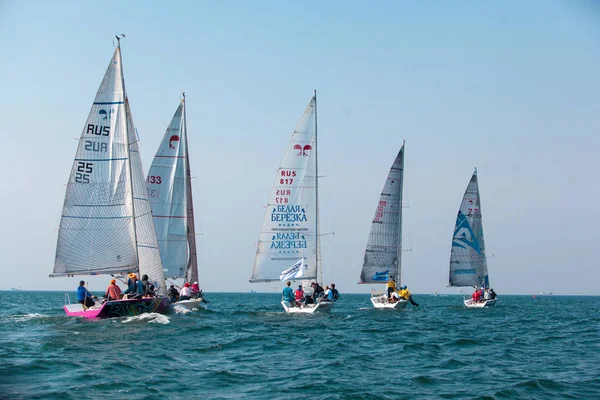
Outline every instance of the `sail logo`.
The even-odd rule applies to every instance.
[[[473,231],[465,215],[459,210],[458,214],[454,233],[452,246],[463,248],[471,247],[474,250],[479,254],[481,253],[481,249]]]
[[[474,268],[470,268],[472,269],[457,269],[452,272],[456,275],[465,275],[476,274],[476,269]]]
[[[308,156],[310,151],[311,149],[312,151],[312,146],[307,144],[303,146],[299,144],[297,144],[293,146],[294,150],[299,150],[299,152],[295,155],[300,156]]]
[[[100,109],[98,113],[102,118],[102,120],[109,120],[114,110],[113,109],[109,109],[108,112],[104,109]]]
[[[307,243],[304,235],[296,232],[291,232],[289,233],[278,233],[272,236],[271,249],[303,249],[307,248]]]
[[[271,215],[271,222],[306,222],[307,220],[305,209],[298,206],[278,206],[273,208]]]
[[[170,137],[169,142],[169,148],[174,150],[175,148],[175,144],[174,146],[173,142],[178,142],[180,141],[180,137],[178,135],[174,135]]]

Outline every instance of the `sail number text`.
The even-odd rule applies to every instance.
[[[147,178],[147,182],[151,184],[161,184],[162,182],[161,176],[148,176]]]
[[[75,182],[80,183],[89,183],[90,181],[90,175],[93,171],[93,163],[85,162],[78,162],[77,165],[77,171],[75,174]]]
[[[291,194],[291,190],[287,189],[277,189],[275,195],[278,196],[290,196]],[[275,197],[275,203],[278,204],[288,204],[289,199],[287,198],[289,197]]]
[[[100,136],[109,136],[110,132],[110,126],[103,126],[91,124],[88,124],[86,133],[89,134]]]
[[[467,216],[477,215],[476,214],[478,213],[479,209],[475,208],[470,208],[469,207]]]

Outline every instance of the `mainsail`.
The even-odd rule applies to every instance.
[[[167,129],[151,166],[146,181],[163,266],[166,276],[170,278],[183,278],[190,283],[198,280],[198,272],[193,207],[185,114],[185,98],[180,103]]]
[[[403,144],[392,165],[377,204],[365,253],[360,279],[360,283],[385,283],[392,277],[399,285],[401,276],[402,224],[402,202],[404,159],[404,144]]]
[[[263,225],[261,230],[252,274],[250,282],[261,282],[278,281],[282,272],[296,263],[301,258],[305,259],[302,279],[317,279],[319,256],[318,218],[317,147],[316,93],[315,93],[293,133],[278,170],[266,210]]]
[[[449,278],[449,286],[480,286],[489,287],[489,282],[484,242],[480,196],[478,187],[477,170],[475,170],[465,192],[458,214],[454,230],[450,259]]]
[[[123,78],[120,46],[117,46],[95,98],[80,139],[67,187],[59,229],[53,276],[77,275],[121,274],[134,271],[148,274],[160,291],[164,291],[164,280],[151,218],[145,216],[149,209],[141,163],[137,149],[137,137],[127,102]]]

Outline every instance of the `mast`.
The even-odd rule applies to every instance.
[[[186,274],[186,278],[188,282],[198,282],[197,250],[196,247],[194,218],[191,182],[191,171],[189,159],[187,131],[186,114],[185,93],[183,93],[183,120],[184,142],[185,171],[186,199],[186,219],[189,257]]]
[[[130,147],[131,145],[129,137],[128,115],[130,114],[128,99],[125,92],[124,76],[123,72],[121,51],[120,46],[120,38],[116,36],[118,41],[119,57],[120,60],[121,84],[123,92],[125,111],[125,135],[127,143],[127,149],[128,169],[130,193],[130,198],[132,206],[132,216],[136,262],[138,275],[140,275],[139,254],[139,250],[137,234],[135,204],[133,182],[133,171],[131,163],[131,151]]]
[[[315,257],[318,280],[323,284],[322,277],[322,268],[319,268],[319,255],[320,249],[319,226],[319,207],[318,184],[318,154],[317,131],[317,103],[316,90],[313,90],[315,113],[315,161],[315,186],[316,202],[315,206],[316,210],[315,225],[316,249],[316,259]]]
[[[397,254],[396,277],[396,281],[400,286],[401,282],[401,267],[402,245],[402,225],[403,217],[402,219],[403,203],[403,192],[404,170],[404,152],[405,142],[404,140],[401,148],[402,152],[401,171],[400,188],[399,192],[400,196],[399,213],[398,239]]]

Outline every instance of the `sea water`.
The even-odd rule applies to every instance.
[[[360,398],[364,399],[511,398],[600,398],[600,297],[552,296],[499,296],[497,306],[489,309],[466,309],[460,296],[413,295],[420,307],[407,306],[405,310],[376,310],[371,307],[368,295],[343,294],[329,315],[286,315],[279,304],[280,294],[242,293],[208,293],[208,309],[195,312],[180,311],[165,315],[154,314],[103,320],[89,320],[67,317],[62,310],[65,294],[57,292],[24,292],[0,292],[0,399],[97,399],[101,398],[154,399],[177,398],[185,399],[292,398],[325,399]]]

